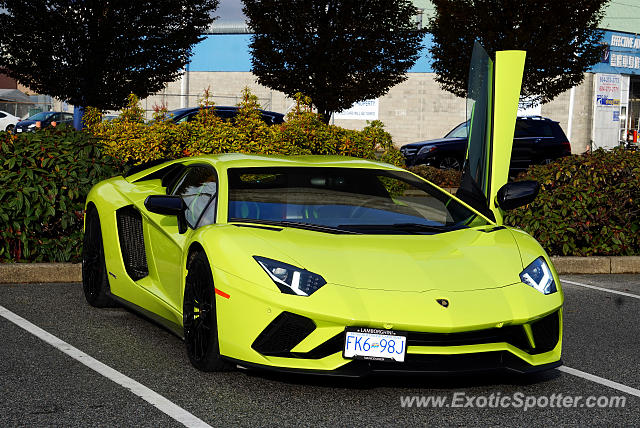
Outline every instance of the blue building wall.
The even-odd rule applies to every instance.
[[[602,73],[623,74],[640,75],[640,36],[634,34],[611,31],[606,31],[603,37],[603,41],[608,46],[603,50],[602,61],[591,69],[592,72]]]
[[[251,38],[251,34],[214,34],[205,36],[203,40],[194,47],[192,59],[190,65],[190,71],[215,71],[219,72],[224,71],[229,72],[238,71],[243,72],[251,70],[251,57],[248,46]],[[427,49],[425,48],[419,59],[409,72],[432,72],[431,63]],[[423,46],[430,46],[432,38],[429,34],[424,39]]]
[[[246,72],[251,70],[251,56],[249,50],[251,34],[216,34],[205,36],[205,39],[195,46],[189,71],[211,71],[225,72],[235,71]],[[609,46],[603,53],[602,62],[592,68],[591,72],[605,73],[640,74],[640,37],[629,33],[606,31],[602,40]],[[432,43],[432,35],[426,35],[423,41],[423,48],[420,58],[408,72],[413,73],[433,73],[432,63],[428,49]]]

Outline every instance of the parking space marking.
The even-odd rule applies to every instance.
[[[566,283],[587,288],[598,290],[621,295],[638,299],[640,299],[640,295],[633,294],[620,291],[616,290],[606,289],[608,288],[601,287],[580,283],[573,281],[561,279],[561,283]]]
[[[116,370],[106,365],[37,326],[0,305],[0,316],[20,327],[86,366],[132,392],[170,417],[188,427],[211,427],[203,421],[159,394]]]
[[[557,370],[603,385],[634,396],[640,397],[640,390],[601,377],[588,373],[570,367],[564,366],[560,366]]]

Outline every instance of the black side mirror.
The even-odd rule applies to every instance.
[[[532,203],[535,199],[539,192],[540,186],[538,182],[530,180],[526,181],[514,182],[508,183],[501,187],[497,194],[497,201],[499,206],[504,210],[510,210]]]
[[[186,204],[185,204],[181,196],[159,195],[150,195],[145,200],[144,205],[147,210],[156,214],[177,216],[179,233],[185,233],[187,229],[187,225],[185,217]]]

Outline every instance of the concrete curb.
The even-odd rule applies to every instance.
[[[51,283],[82,282],[82,266],[80,263],[76,264],[70,263],[10,263],[8,264],[0,264],[0,284],[5,283]]]
[[[81,264],[65,263],[14,263],[4,264],[0,263],[0,284],[33,283],[57,283],[82,282]],[[640,256],[625,256],[623,257],[551,257],[558,274],[607,274],[640,273]]]
[[[640,256],[613,256],[611,257],[552,257],[552,261],[556,269],[559,274],[612,274],[635,273],[640,273]]]

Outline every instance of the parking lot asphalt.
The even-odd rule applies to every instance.
[[[509,375],[426,377],[371,377],[363,379],[341,379],[322,377],[280,375],[239,370],[220,373],[201,373],[190,366],[181,339],[141,317],[122,308],[96,309],[85,304],[81,284],[0,285],[0,305],[97,360],[145,386],[211,426],[337,426],[510,425],[544,426],[557,425],[640,425],[640,397],[620,389],[620,385],[640,390],[640,275],[572,275],[562,277],[565,294],[563,358],[565,366],[621,384],[613,387],[559,370],[553,370],[527,377]],[[182,425],[132,392],[72,358],[8,320],[0,316],[0,426],[178,426]],[[474,407],[402,407],[401,397],[446,397],[450,404],[456,395],[465,395],[462,405],[468,403],[469,397],[514,396],[550,397],[554,394],[575,397],[626,397],[626,406],[613,408],[565,407],[489,407],[476,400]]]

